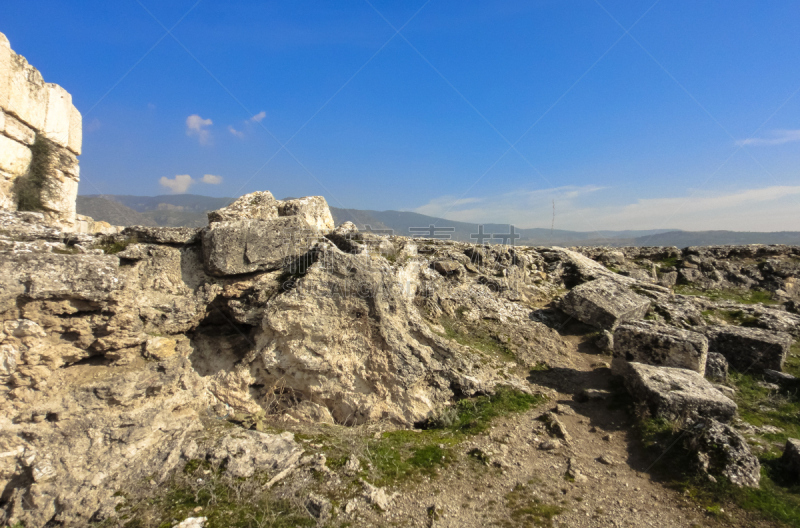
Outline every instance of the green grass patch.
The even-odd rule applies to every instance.
[[[95,245],[92,249],[101,249],[106,254],[115,254],[124,250],[132,244],[139,243],[138,239],[134,237],[121,239],[109,238]]]
[[[759,323],[759,319],[740,310],[706,310],[701,312],[703,316],[707,321],[714,317],[721,319],[732,325],[748,327],[757,327]]]
[[[800,396],[795,389],[791,391],[775,391],[758,386],[758,378],[748,374],[743,374],[733,371],[729,375],[729,382],[738,388],[734,399],[737,404],[740,417],[747,422],[759,427],[766,425],[774,426],[780,428],[783,432],[772,434],[765,434],[764,437],[772,442],[784,443],[788,438],[800,438]],[[794,365],[797,359],[792,357]]]
[[[510,511],[511,520],[502,520],[497,524],[504,527],[529,526],[553,526],[553,519],[564,510],[562,507],[546,503],[535,496],[533,486],[529,485],[517,484],[505,497],[506,506]]]
[[[377,472],[374,478],[375,484],[381,486],[400,481],[416,476],[423,475],[435,478],[438,469],[447,467],[457,459],[452,447],[461,441],[450,433],[442,431],[417,431],[402,430],[383,433],[380,438],[369,443],[370,458]]]
[[[678,263],[678,257],[669,257],[653,261],[660,267],[677,267]]]
[[[425,427],[429,429],[439,429],[448,430],[454,433],[469,435],[479,434],[487,429],[493,419],[513,413],[525,412],[531,408],[546,401],[545,396],[527,394],[511,388],[501,387],[492,395],[460,400],[454,405],[426,423]]]
[[[759,303],[772,305],[781,303],[773,299],[772,294],[769,292],[754,290],[741,291],[737,290],[703,290],[690,285],[676,285],[674,288],[675,293],[683,295],[696,296],[703,296],[715,301],[731,301],[743,304],[757,304]]]

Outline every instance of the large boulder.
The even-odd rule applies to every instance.
[[[724,422],[730,421],[738,408],[735,403],[725,396],[700,374],[693,370],[648,365],[633,362],[628,364],[624,376],[625,386],[634,398],[646,404],[654,416],[674,420],[684,419],[694,414],[716,418]]]
[[[743,372],[759,372],[765,369],[781,371],[793,341],[793,337],[789,333],[769,331],[757,328],[730,326],[716,326],[705,329],[705,333],[709,341],[709,351],[717,352],[725,356],[731,366]]]
[[[299,259],[310,259],[309,253],[313,248],[320,235],[318,231],[314,229],[300,216],[292,216],[262,220],[248,220],[217,222],[210,224],[202,233],[204,267],[209,274],[220,276],[231,275],[279,269],[291,264]]]
[[[300,216],[311,226],[324,234],[329,233],[334,230],[335,224],[328,205],[324,197],[320,196],[312,196],[289,200],[280,201],[278,207],[278,212],[280,216]]]
[[[560,308],[567,314],[584,323],[600,328],[606,328],[611,329],[623,322],[641,319],[647,312],[650,306],[650,300],[633,292],[629,287],[612,279],[597,279],[577,286],[561,299]]]
[[[696,455],[699,468],[702,472],[711,476],[715,474],[725,476],[734,486],[759,488],[760,478],[760,464],[758,458],[752,454],[744,437],[730,426],[710,418],[704,418],[694,422],[687,431],[686,447]]]
[[[705,373],[708,344],[706,337],[698,333],[643,321],[622,324],[615,330],[613,339],[615,356],[626,360],[653,365],[689,369],[701,373]]]
[[[278,217],[278,207],[279,203],[269,191],[259,191],[242,196],[223,209],[207,212],[209,223],[237,221],[244,220],[270,220]]]

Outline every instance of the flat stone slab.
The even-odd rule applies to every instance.
[[[249,220],[214,222],[202,231],[202,239],[204,266],[209,274],[218,276],[233,275],[279,269],[303,259],[309,260],[306,264],[311,263],[307,255],[313,248],[320,236],[319,232],[312,228],[300,215],[263,220]]]
[[[621,324],[614,332],[614,355],[629,361],[661,366],[689,369],[702,374],[705,372],[708,349],[708,340],[704,335],[690,331],[667,326],[641,321]]]
[[[709,341],[709,351],[717,352],[725,356],[731,366],[741,372],[760,372],[766,369],[781,371],[793,341],[793,337],[789,333],[771,331],[758,328],[731,326],[717,326],[706,328],[704,332]]]
[[[712,417],[723,422],[729,422],[736,413],[737,405],[732,400],[725,396],[700,374],[692,370],[648,365],[634,362],[628,364],[624,374],[625,386],[634,398],[646,403],[654,416],[674,420],[684,418],[694,413],[704,417]]]
[[[582,322],[600,328],[615,328],[618,324],[643,318],[650,306],[650,300],[633,292],[626,286],[611,279],[597,279],[575,287],[561,299],[560,306],[562,311]]]

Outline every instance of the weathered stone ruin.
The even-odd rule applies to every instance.
[[[79,180],[78,158],[82,145],[82,116],[72,103],[72,96],[59,85],[45,82],[41,74],[22,56],[14,53],[6,36],[0,33],[0,209],[14,211],[18,209],[42,211],[47,223],[67,229],[75,229],[77,220],[75,206]]]

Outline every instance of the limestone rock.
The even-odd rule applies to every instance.
[[[612,329],[622,322],[641,319],[647,312],[650,306],[650,300],[635,293],[626,286],[614,280],[608,279],[597,279],[575,287],[561,299],[559,306],[564,312],[582,322],[600,328]]]
[[[1,133],[18,142],[28,146],[33,145],[37,132],[10,114],[6,114],[0,110],[0,133]]]
[[[633,397],[639,401],[646,403],[654,416],[674,420],[685,418],[695,413],[704,416],[714,417],[724,422],[731,421],[737,409],[736,404],[721,393],[698,373],[692,370],[652,366],[634,362],[629,364],[624,377],[625,386]]]
[[[10,69],[8,94],[8,102],[5,110],[14,115],[33,129],[38,130],[44,130],[47,107],[48,90],[41,74],[20,55],[12,54],[10,62]]]
[[[205,517],[189,517],[175,526],[174,528],[203,528],[206,526],[207,518]]]
[[[193,244],[200,241],[200,229],[189,227],[161,227],[139,226],[131,226],[125,228],[121,233],[122,239],[133,239],[143,243],[169,245],[184,245]]]
[[[173,356],[178,352],[176,351],[177,343],[175,339],[163,337],[154,337],[146,340],[145,351],[146,355],[151,358],[160,361]]]
[[[208,455],[209,459],[216,464],[226,463],[226,473],[236,478],[249,478],[257,471],[268,471],[271,475],[288,469],[295,465],[303,454],[303,450],[294,440],[293,433],[285,432],[279,435],[262,433],[257,431],[247,430],[236,430],[221,439]]]
[[[334,230],[335,224],[328,205],[324,197],[320,196],[312,196],[303,198],[281,201],[278,202],[278,214],[281,216],[301,216],[309,226],[323,234],[326,234]]]
[[[723,475],[735,486],[758,488],[760,480],[760,471],[761,467],[757,457],[752,454],[745,438],[728,424],[721,423],[714,419],[708,417],[695,421],[688,429],[686,444],[688,448],[696,453],[699,468],[703,473]]]
[[[69,127],[69,132],[68,149],[73,153],[80,156],[82,152],[82,116],[75,106],[72,106],[70,110]]]
[[[702,334],[667,326],[641,321],[642,322],[626,323],[617,327],[614,333],[614,355],[630,361],[654,365],[688,369],[701,373],[705,372],[708,349],[708,341]]]
[[[781,462],[795,481],[800,481],[800,440],[791,438],[789,438],[786,443],[782,457]]]
[[[706,327],[705,333],[709,340],[709,350],[724,355],[731,366],[742,372],[758,372],[768,369],[781,371],[793,341],[792,336],[786,333],[769,331],[757,328],[729,326]]]
[[[300,267],[310,265],[312,257],[308,253],[312,250],[320,234],[308,225],[302,217],[292,216],[267,220],[220,221],[211,224],[201,233],[205,268],[208,273],[219,276],[232,275],[277,269],[291,265],[301,259],[306,259],[296,265]]]
[[[716,352],[709,352],[707,359],[705,373],[705,377],[713,380],[724,381],[727,379],[729,365],[727,359],[723,355]]]
[[[269,191],[259,191],[242,196],[224,208],[214,211],[208,212],[208,217],[209,223],[238,221],[243,220],[270,220],[278,217],[278,202]]]
[[[394,498],[394,495],[387,495],[385,489],[376,487],[362,480],[362,484],[364,489],[363,496],[370,504],[382,511],[388,511]]]
[[[43,135],[55,143],[65,148],[69,146],[70,122],[70,116],[72,108],[72,96],[63,88],[56,84],[46,83],[47,95],[47,102],[45,122],[42,131]]]

